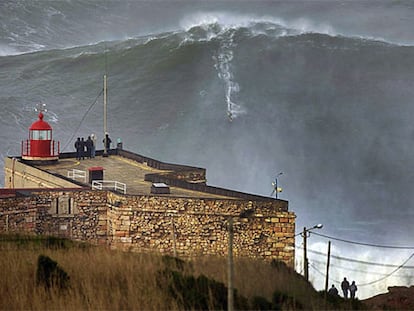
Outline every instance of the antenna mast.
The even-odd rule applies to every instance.
[[[275,180],[276,181],[272,182],[273,190],[271,194],[271,197],[274,193],[275,194],[275,198],[278,199],[278,193],[281,192],[282,192],[282,188],[278,187],[278,177],[282,175],[283,173],[284,172],[280,172],[275,178]]]

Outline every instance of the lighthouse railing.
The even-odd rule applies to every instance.
[[[55,142],[53,139],[51,142],[51,155],[54,156],[59,156],[60,152],[60,142]]]
[[[37,142],[36,140],[23,140],[21,144],[21,155],[24,156],[33,156],[32,152],[31,144]],[[60,144],[59,140],[58,142],[51,140],[50,143],[50,154],[44,154],[41,156],[53,156],[51,157],[59,156],[60,152]],[[37,156],[39,155],[34,155]]]
[[[26,141],[22,141],[21,148],[21,154],[22,156],[26,156],[30,155],[30,141],[28,140],[24,140]]]

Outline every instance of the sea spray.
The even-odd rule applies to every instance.
[[[151,32],[142,32],[141,20],[162,24],[174,13],[162,6],[169,16],[137,7],[145,2],[128,2],[129,27],[120,17],[121,3],[106,3],[99,7],[85,2],[40,2],[19,2],[22,7],[15,7],[14,2],[0,10],[2,33],[0,65],[3,70],[0,76],[2,112],[1,156],[19,156],[22,140],[27,139],[27,129],[36,118],[32,111],[22,111],[26,105],[32,109],[32,104],[43,100],[60,119],[53,125],[56,140],[67,142],[79,121],[100,92],[105,60],[103,45],[114,47],[107,54],[109,77],[109,120],[110,132],[123,139],[128,150],[162,160],[199,165],[207,169],[208,183],[269,196],[268,183],[277,169],[285,172],[283,197],[297,216],[297,228],[317,222],[326,223],[326,233],[355,240],[360,236],[371,242],[407,243],[413,234],[412,183],[414,176],[411,167],[414,151],[410,146],[414,134],[412,97],[413,47],[380,43],[369,38],[385,38],[386,43],[414,42],[407,26],[412,20],[409,8],[376,4],[342,4],[327,14],[320,6],[313,9],[285,4],[298,14],[291,14],[278,2],[259,2],[250,5],[263,10],[253,16],[255,10],[250,10],[239,19],[240,3],[237,9],[222,1],[229,14],[214,14],[221,19],[206,19],[202,17],[207,11],[192,4],[185,13],[176,11],[174,27],[151,28]],[[79,136],[102,131],[102,108],[100,99],[78,131]],[[230,125],[223,121],[227,109],[235,111],[237,105],[249,113]],[[195,11],[201,12],[184,31],[177,22],[186,16],[193,16]],[[67,6],[57,9],[67,17],[63,24],[60,15],[43,14],[49,6]],[[341,280],[343,272],[336,265],[343,265],[332,261],[331,277]],[[376,292],[378,284],[360,288],[358,297]],[[13,26],[18,21],[29,24],[37,33],[26,34],[23,28]],[[402,268],[396,285],[411,284]],[[385,16],[395,22],[378,28],[378,16]],[[341,247],[340,256],[350,257],[350,247]],[[372,280],[352,274],[360,285]],[[407,257],[395,255],[393,259],[397,264],[403,263]],[[352,258],[364,261],[363,254],[356,250]],[[197,109],[205,102],[212,103],[205,110]],[[362,15],[366,24],[357,26]],[[309,260],[314,263],[312,255],[309,251]],[[316,267],[323,272],[324,264]],[[374,218],[378,223],[366,223]],[[318,288],[325,283],[315,282]],[[311,278],[315,273],[310,266]],[[3,55],[29,53],[11,56]]]
[[[236,30],[232,29],[225,32],[222,36],[222,40],[220,40],[220,45],[216,56],[212,56],[215,62],[215,67],[218,72],[218,77],[224,82],[225,88],[225,101],[227,108],[227,114],[230,121],[247,112],[240,104],[235,103],[234,99],[235,95],[240,91],[240,86],[235,80],[231,69],[232,65],[232,61],[234,56],[233,48],[234,44],[234,36]]]

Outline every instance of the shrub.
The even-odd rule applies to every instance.
[[[45,289],[49,289],[53,287],[59,289],[67,289],[69,285],[69,277],[63,269],[58,266],[57,262],[48,257],[49,256],[39,255],[37,264],[36,281],[36,286],[43,286]]]
[[[265,298],[261,296],[256,296],[254,297],[253,297],[251,305],[252,309],[257,310],[274,310],[272,307],[272,303],[270,302]]]
[[[158,282],[159,286],[163,287],[164,284],[168,284],[166,289],[169,295],[174,299],[186,310],[190,309],[195,310],[205,310],[207,309],[222,310],[227,308],[227,288],[223,283],[207,278],[204,274],[197,277],[190,275],[184,275],[182,272],[165,269],[164,271],[160,272]],[[234,304],[236,309],[243,310],[249,309],[248,300],[245,298],[238,295],[236,290],[234,290]]]

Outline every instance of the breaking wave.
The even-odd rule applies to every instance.
[[[178,26],[156,31],[143,31],[121,19],[119,12],[111,14],[108,20],[100,21],[100,4],[96,2],[68,1],[9,1],[1,4],[0,17],[0,102],[2,109],[0,139],[3,156],[18,155],[29,125],[37,118],[33,108],[38,102],[47,104],[46,121],[53,123],[54,137],[71,151],[73,132],[78,136],[102,132],[102,105],[100,96],[103,73],[108,73],[108,127],[113,140],[121,138],[126,149],[165,161],[206,167],[210,184],[269,196],[275,172],[284,172],[280,182],[285,191],[280,196],[289,200],[291,209],[298,214],[298,226],[323,222],[337,236],[352,236],[353,240],[379,239],[408,243],[413,233],[410,225],[414,216],[410,206],[414,199],[411,189],[414,173],[406,169],[412,166],[414,127],[412,120],[414,91],[412,86],[414,67],[414,47],[395,44],[380,38],[342,33],[327,23],[318,23],[305,19],[289,19],[231,13],[206,12],[186,15]]]

